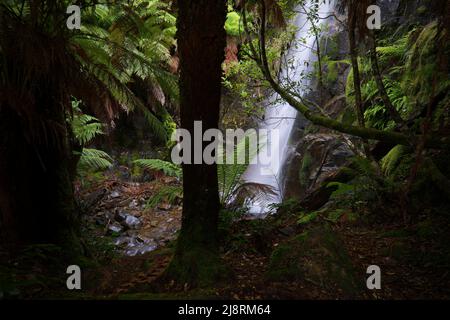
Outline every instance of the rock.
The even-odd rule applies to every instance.
[[[156,243],[152,239],[148,239],[140,236],[124,236],[117,238],[114,244],[123,248],[124,255],[131,256],[139,255],[155,250],[157,247]]]
[[[108,234],[117,233],[121,233],[119,232],[123,231],[123,227],[120,224],[116,223],[114,223],[108,226]]]
[[[102,226],[106,225],[107,224],[107,220],[105,216],[96,216],[94,219],[96,224]]]
[[[279,229],[279,233],[281,233],[283,235],[287,236],[291,236],[295,234],[296,232],[295,228],[292,227],[292,226],[289,226]]]
[[[322,183],[306,195],[301,202],[301,206],[307,210],[311,211],[317,210],[329,202],[331,194],[338,188],[334,186],[330,187],[327,185],[331,182],[338,182],[345,183],[349,181],[353,178],[353,173],[345,168],[341,168],[341,169],[330,174],[323,179]]]
[[[298,156],[294,158],[288,174],[291,178],[286,181],[286,193],[285,197],[289,198],[292,197],[303,199],[311,192],[323,184],[329,176],[337,172],[350,161],[349,160],[354,154],[341,136],[331,133],[322,133],[307,134],[302,138],[297,150]]]
[[[138,201],[135,199],[134,199],[130,202],[129,207],[130,208],[137,208],[139,205]]]
[[[130,229],[138,229],[141,225],[141,221],[137,218],[134,216],[130,215],[126,215],[126,217],[124,221],[122,221],[122,225]]]
[[[126,218],[128,214],[126,212],[122,211],[116,211],[114,218],[116,221],[121,222],[125,221]]]
[[[120,193],[119,192],[115,190],[115,191],[112,192],[110,196],[110,197],[114,199],[115,198],[116,198],[120,197]]]

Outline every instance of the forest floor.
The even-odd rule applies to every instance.
[[[51,286],[45,265],[37,262],[43,255],[30,257],[26,262],[9,260],[9,266],[2,266],[0,277],[14,270],[16,285],[25,284],[20,295],[27,298],[140,299],[411,299],[450,299],[450,254],[448,246],[450,232],[448,221],[435,221],[423,220],[407,227],[397,222],[380,224],[368,223],[362,219],[352,220],[345,214],[334,222],[321,218],[307,224],[298,224],[298,213],[286,210],[265,219],[235,221],[226,227],[222,233],[221,256],[229,269],[233,281],[222,282],[210,288],[197,289],[186,286],[181,291],[168,284],[166,288],[155,290],[153,284],[169,265],[176,239],[176,231],[180,228],[181,206],[162,203],[157,208],[147,209],[141,201],[163,184],[177,182],[161,180],[144,183],[131,183],[108,179],[86,189],[83,202],[90,206],[89,213],[85,213],[83,238],[90,250],[89,262],[83,268],[83,291],[70,293],[64,286],[65,280],[57,279]],[[140,225],[138,230],[111,231],[108,226],[117,222],[117,213],[126,209],[129,215],[138,217]],[[367,268],[371,265],[378,265],[381,269],[381,290],[368,290],[366,286]],[[115,243],[118,238],[140,239],[137,244],[146,250],[127,255],[123,245]],[[31,268],[36,275],[28,274]],[[116,212],[108,217],[106,212]]]
[[[443,227],[439,230],[430,227],[430,221],[426,220],[406,227],[401,223],[368,224],[360,219],[352,220],[343,215],[338,221],[332,222],[322,219],[306,225],[298,225],[298,214],[284,212],[263,220],[242,220],[232,223],[223,235],[222,258],[228,266],[234,281],[222,283],[207,289],[192,289],[186,286],[183,291],[175,291],[169,284],[165,290],[154,291],[152,284],[163,272],[170,261],[174,246],[175,234],[173,230],[179,229],[181,211],[179,206],[166,211],[165,218],[170,219],[171,233],[156,250],[133,256],[116,255],[106,264],[87,272],[87,296],[104,299],[186,299],[382,299],[450,299],[450,284],[449,251],[445,249],[449,232],[447,222],[435,223]],[[367,290],[366,281],[369,276],[366,272],[369,265],[379,265],[382,273],[382,290]],[[166,223],[150,224],[150,229],[163,229],[158,234],[165,236]],[[135,199],[131,193],[123,195],[132,203]],[[163,204],[155,212],[171,207]],[[141,197],[142,193],[137,192],[135,198]]]
[[[395,228],[372,230],[362,227],[340,226],[332,230],[338,233],[355,269],[354,274],[355,279],[360,282],[359,288],[352,292],[345,291],[334,283],[340,280],[324,277],[331,282],[327,283],[301,276],[279,280],[271,280],[269,276],[271,265],[271,254],[267,247],[276,247],[289,240],[288,236],[276,230],[269,236],[266,232],[263,239],[253,232],[247,222],[233,226],[240,235],[249,239],[247,245],[240,242],[239,247],[223,253],[222,257],[231,270],[235,281],[219,284],[215,287],[207,289],[193,289],[187,288],[183,291],[174,293],[168,288],[166,292],[152,292],[151,283],[161,275],[170,260],[172,251],[168,249],[161,249],[139,256],[117,258],[110,264],[96,270],[92,276],[100,280],[89,282],[95,284],[90,294],[99,298],[116,299],[170,299],[175,298],[186,299],[338,299],[450,299],[450,280],[448,268],[440,268],[430,262],[422,265],[418,262],[411,264],[397,255],[412,248],[417,248],[423,253],[435,249],[431,243],[418,244],[413,237],[402,237],[400,242]],[[382,290],[363,290],[367,277],[366,268],[373,264],[380,265],[382,272]],[[314,256],[308,259],[322,259]],[[256,244],[263,240],[264,244]]]

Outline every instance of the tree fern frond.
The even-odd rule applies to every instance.
[[[148,207],[153,208],[162,203],[163,202],[167,202],[171,204],[175,204],[173,203],[178,199],[182,198],[183,194],[183,191],[182,186],[176,185],[174,186],[164,186],[155,194],[149,199],[146,205]]]
[[[170,162],[158,159],[139,159],[134,161],[135,164],[144,168],[160,171],[164,172],[165,175],[181,178],[182,174],[182,170],[180,166],[177,165]]]
[[[110,168],[112,164],[113,159],[105,152],[100,150],[87,148],[84,148],[81,154],[79,164],[79,168],[83,169],[87,168],[97,170],[104,170]]]

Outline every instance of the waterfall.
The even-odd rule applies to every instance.
[[[296,110],[287,103],[280,100],[277,94],[274,94],[267,99],[264,119],[259,125],[259,129],[265,129],[269,133],[274,130],[278,130],[278,138],[272,141],[270,133],[268,136],[268,140],[266,144],[260,147],[259,153],[270,154],[270,150],[276,150],[279,154],[278,161],[272,161],[269,165],[255,164],[250,164],[243,176],[244,181],[254,183],[270,185],[274,191],[274,194],[267,195],[263,198],[258,198],[250,201],[249,206],[249,213],[254,216],[261,217],[265,216],[270,210],[268,205],[280,203],[283,199],[285,177],[283,173],[283,168],[291,153],[293,148],[289,142],[298,114]],[[298,29],[295,35],[296,40],[283,59],[290,62],[288,68],[284,67],[280,73],[280,78],[283,83],[295,81],[297,88],[304,88],[296,91],[301,95],[305,94],[310,81],[306,75],[312,71],[313,64],[317,60],[315,35],[309,31],[311,27],[311,23],[301,7],[298,7],[296,11],[299,12],[296,17],[294,23]],[[334,10],[334,0],[326,0],[320,2],[319,11],[320,20],[322,24],[328,23],[332,18],[327,18]],[[313,4],[307,3],[304,7],[308,8]]]

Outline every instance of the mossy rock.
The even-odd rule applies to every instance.
[[[355,280],[354,271],[352,264],[346,251],[340,240],[330,227],[321,226],[298,235],[281,245],[273,251],[271,258],[267,274],[268,280],[279,281],[286,281],[305,280],[319,285],[325,289],[330,290],[338,289],[343,291],[348,297],[352,297],[356,296],[361,288]]]

